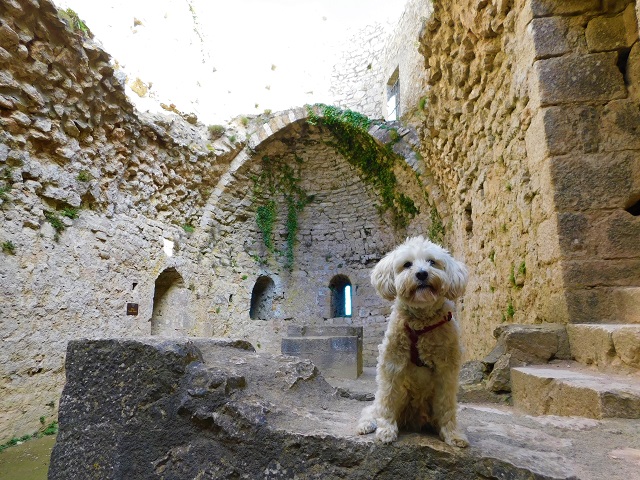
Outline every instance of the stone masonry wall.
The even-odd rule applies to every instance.
[[[536,94],[531,103],[538,108],[527,143],[531,157],[548,172],[546,180],[552,185],[559,241],[558,249],[551,254],[561,259],[569,321],[577,323],[640,323],[640,220],[637,206],[640,199],[640,144],[638,140],[640,89],[640,49],[635,1],[575,2],[568,5],[531,2],[528,30],[533,39],[535,54],[533,82]]]
[[[341,57],[334,66],[331,78],[330,92],[333,98],[333,103],[341,108],[354,110],[373,118],[383,118],[386,99],[386,94],[384,74],[384,67],[382,51],[388,39],[390,26],[378,23],[364,28],[351,37],[347,47],[341,52]]]
[[[532,164],[526,148],[525,137],[531,120],[530,81],[532,74],[531,37],[526,33],[523,6],[501,1],[487,2],[471,2],[461,1],[446,9],[438,2],[421,32],[420,48],[429,71],[428,88],[423,116],[418,118],[426,169],[440,186],[450,211],[444,218],[446,244],[462,256],[470,268],[471,276],[465,297],[462,324],[464,340],[469,358],[479,358],[493,347],[492,330],[502,323],[530,323],[566,321],[561,274],[557,259],[547,255],[555,239],[544,226],[554,223],[552,196],[539,170]]]

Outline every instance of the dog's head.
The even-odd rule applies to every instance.
[[[466,286],[468,275],[465,265],[455,259],[442,247],[419,236],[407,240],[380,260],[371,273],[371,282],[380,296],[388,300],[393,300],[397,298],[408,305],[417,306],[428,306],[443,298],[454,300],[462,295]]]

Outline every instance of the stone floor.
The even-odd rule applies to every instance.
[[[491,451],[495,458],[536,474],[537,478],[598,480],[609,479],[640,480],[640,420],[618,419],[595,420],[589,418],[545,415],[539,416],[528,415],[507,404],[459,403],[459,421],[469,437],[472,450],[481,450],[484,456]],[[370,399],[375,392],[375,367],[365,367],[364,373],[356,380],[326,378],[343,395],[353,398]],[[419,441],[419,434],[403,434],[398,442],[409,443]]]

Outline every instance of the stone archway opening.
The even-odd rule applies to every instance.
[[[163,335],[167,336],[180,334],[183,327],[183,317],[186,315],[188,303],[188,290],[181,275],[173,266],[164,270],[157,278],[155,284],[153,303],[153,311],[151,321],[151,335]]]
[[[329,284],[329,287],[331,291],[331,314],[333,318],[338,317],[350,317],[352,314],[352,287],[351,282],[347,276],[341,274],[333,277]]]
[[[250,309],[250,319],[267,320],[272,318],[272,307],[275,294],[275,282],[268,276],[260,276],[256,281],[252,291]]]

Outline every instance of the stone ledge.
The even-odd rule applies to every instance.
[[[569,324],[567,328],[572,355],[576,361],[586,365],[593,365],[600,368],[605,367],[618,367],[623,366],[640,369],[640,325],[588,324]]]
[[[514,406],[534,415],[582,416],[589,418],[640,418],[640,379],[635,375],[619,375],[599,373],[586,368],[575,362],[564,362],[542,366],[524,367],[513,368],[511,372],[512,391]]]

